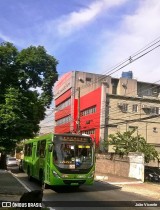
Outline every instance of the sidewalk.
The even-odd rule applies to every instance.
[[[116,185],[120,187],[121,187],[121,191],[123,191],[135,193],[143,195],[151,198],[152,199],[156,200],[160,200],[160,183],[147,182],[143,183],[142,181],[132,178],[130,178],[122,177],[110,174],[104,174],[96,173],[95,178],[96,181],[107,182],[105,183]]]
[[[134,178],[128,178],[124,177],[111,174],[107,174],[97,173],[95,175],[95,180],[98,181],[102,181],[106,182],[110,184],[130,184],[134,183],[132,184],[139,183],[144,183],[140,180],[138,180]]]
[[[6,170],[0,170],[0,202],[5,201],[19,201],[19,200],[21,196],[24,192],[27,192],[27,190],[12,174],[12,173]]]

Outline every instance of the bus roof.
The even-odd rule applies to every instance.
[[[47,134],[35,137],[33,139],[29,139],[25,141],[25,144],[30,143],[37,140],[37,141],[45,139],[51,139],[53,135],[54,134],[51,133]]]
[[[69,136],[84,137],[89,137],[90,139],[90,136],[88,135],[75,134],[67,133],[56,133],[52,134],[54,133],[50,133],[48,134],[47,134],[35,137],[36,138],[26,140],[25,143],[25,144],[33,142],[37,140],[37,141],[45,139],[50,139],[54,137],[52,136]]]

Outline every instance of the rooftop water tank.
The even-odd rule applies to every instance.
[[[126,78],[131,79],[133,78],[133,72],[131,71],[127,71],[129,72],[122,72],[122,78]]]

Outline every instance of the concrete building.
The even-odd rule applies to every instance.
[[[56,83],[54,89],[55,113],[55,128],[54,132],[60,133],[79,132],[89,134],[95,139],[96,143],[101,145],[108,135],[115,132],[120,131],[124,132],[130,129],[136,128],[137,134],[141,134],[150,144],[154,144],[160,153],[160,111],[160,89],[159,85],[138,81],[132,77],[132,72],[128,72],[128,75],[123,73],[121,78],[112,78],[111,76],[75,71],[65,73]]]

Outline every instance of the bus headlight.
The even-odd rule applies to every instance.
[[[61,178],[58,174],[57,172],[53,171],[53,175],[57,178]]]

